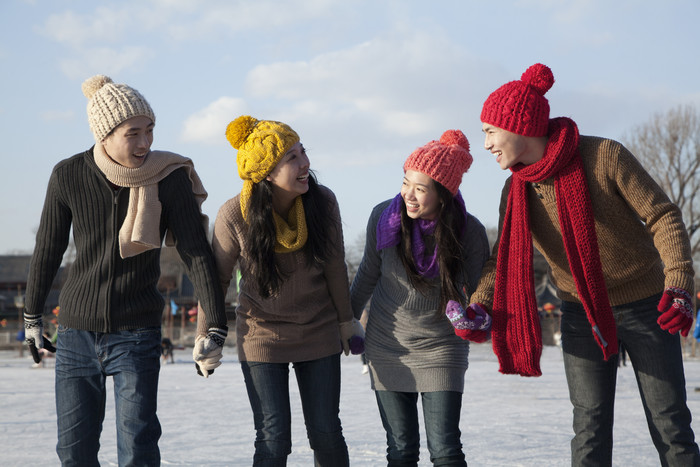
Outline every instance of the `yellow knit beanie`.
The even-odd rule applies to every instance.
[[[266,120],[258,120],[250,116],[240,116],[228,124],[226,131],[226,136],[233,148],[238,150],[237,159],[238,172],[240,177],[244,182],[240,202],[243,215],[247,219],[247,207],[251,194],[253,184],[261,182],[270,173],[282,158],[300,139],[297,133],[287,125],[281,122]]]
[[[136,90],[124,84],[115,84],[111,78],[103,75],[96,75],[82,82],[82,91],[88,99],[87,111],[89,123],[95,139],[99,143],[115,128],[123,122],[135,116],[145,116],[149,118],[155,123],[155,116],[151,107],[144,97]]]

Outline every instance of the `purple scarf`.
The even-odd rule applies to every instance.
[[[437,219],[430,220],[418,219],[413,222],[411,236],[412,242],[412,252],[418,273],[423,277],[432,278],[439,276],[439,266],[437,258],[437,245],[432,252],[426,252],[424,236],[433,235],[437,224]],[[377,238],[376,247],[377,251],[389,247],[398,245],[400,241],[402,199],[399,193],[381,214],[376,230]],[[464,214],[463,218],[466,220],[466,208],[460,192],[458,191],[455,197]]]

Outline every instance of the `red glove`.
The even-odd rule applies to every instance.
[[[656,320],[662,329],[674,334],[680,331],[682,336],[687,337],[693,322],[693,314],[692,299],[689,293],[683,289],[676,287],[667,287],[664,292],[657,309],[662,315]]]
[[[492,321],[484,306],[478,303],[471,304],[464,310],[458,302],[450,300],[447,305],[446,314],[455,328],[455,334],[463,339],[478,343],[484,342],[489,339],[491,325]]]
[[[473,330],[463,329],[455,329],[455,334],[465,340],[477,343],[482,343],[488,340],[490,336],[490,332],[488,331]]]

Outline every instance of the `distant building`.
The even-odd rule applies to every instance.
[[[185,272],[185,267],[175,247],[162,248],[161,255],[161,275],[158,285],[158,290],[166,299],[166,304],[172,299],[179,308],[190,308],[197,305],[197,297],[195,297],[194,287]],[[238,303],[238,296],[237,281],[232,279],[225,298],[226,304],[226,309],[229,320],[235,319],[235,308]]]
[[[15,304],[15,297],[25,295],[31,259],[31,255],[0,255],[0,321],[4,318],[16,322],[19,311]],[[161,248],[161,276],[157,286],[169,306],[171,300],[182,310],[190,309],[197,304],[193,285],[185,273],[185,268],[175,248]],[[70,265],[60,267],[44,307],[43,314],[50,314],[57,305],[61,287],[65,281]],[[234,312],[237,301],[237,282],[233,280],[226,296],[227,312],[229,319],[235,319]]]
[[[16,297],[25,295],[31,255],[0,255],[0,319],[4,318],[9,319],[16,320],[18,316],[18,310],[15,303]],[[60,267],[52,286],[44,308],[44,313],[48,315],[58,304],[58,298],[62,284],[65,278],[66,268]]]

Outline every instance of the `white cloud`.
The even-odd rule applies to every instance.
[[[121,2],[113,6],[102,6],[87,14],[79,14],[69,10],[49,16],[40,31],[55,41],[78,48],[100,41],[114,42],[123,40],[125,36],[132,36],[156,31],[160,34],[164,33],[177,40],[201,40],[223,34],[229,37],[236,32],[254,30],[259,31],[291,25],[329,15],[333,11],[348,6],[329,0],[300,0],[280,2],[276,0],[265,0],[251,1],[209,0],[205,2],[194,2],[190,0],[155,0],[149,1],[138,0]]]
[[[104,42],[115,42],[122,39],[127,30],[138,27],[138,19],[133,17],[129,8],[117,8],[99,7],[91,14],[77,14],[70,10],[49,16],[46,21],[44,27],[41,31],[50,38],[60,43],[66,44],[75,48],[80,48],[87,45]]]
[[[94,74],[100,73],[110,76],[116,76],[125,69],[136,68],[141,68],[156,55],[154,50],[146,47],[130,46],[126,46],[118,49],[106,47],[94,48],[87,48],[80,50],[77,57],[64,59],[60,60],[60,67],[64,74],[72,79],[84,79]]]
[[[247,105],[244,100],[238,98],[226,97],[221,97],[206,107],[187,118],[184,123],[181,139],[185,142],[193,142],[202,143],[210,145],[220,145],[226,142],[224,135],[225,128],[232,119],[242,114],[247,113]]]
[[[445,129],[471,127],[474,137],[480,137],[478,117],[482,101],[493,86],[493,71],[463,49],[433,31],[417,32],[413,29],[399,30],[343,50],[318,55],[306,61],[271,63],[254,67],[246,78],[246,91],[251,98],[271,103],[296,126],[304,129],[305,140],[323,148],[322,155],[334,163],[374,164],[393,159],[418,145],[437,138]],[[337,157],[351,152],[358,157]]]
[[[167,27],[171,35],[178,39],[205,38],[223,32],[228,35],[236,32],[253,30],[259,32],[319,19],[343,4],[329,0],[297,0],[293,1],[263,0],[252,1],[246,0],[231,1],[227,0],[208,1],[205,8],[197,8],[191,9],[192,2],[187,3],[183,0],[161,0],[157,2],[167,12],[173,6],[183,12],[188,12],[190,16],[181,24],[172,24]]]
[[[328,0],[303,0],[280,2],[274,0],[242,1],[210,0],[205,3],[180,0],[153,0],[149,2],[132,1],[97,7],[93,10],[82,14],[69,10],[49,15],[35,31],[68,49],[68,58],[59,59],[61,69],[70,78],[80,78],[95,71],[116,73],[127,67],[144,65],[144,60],[153,57],[157,48],[170,41],[174,44],[228,40],[233,44],[242,44],[239,32],[254,30],[259,33],[269,29],[275,30],[327,15],[334,8],[348,8]],[[177,53],[171,50],[160,53]]]

